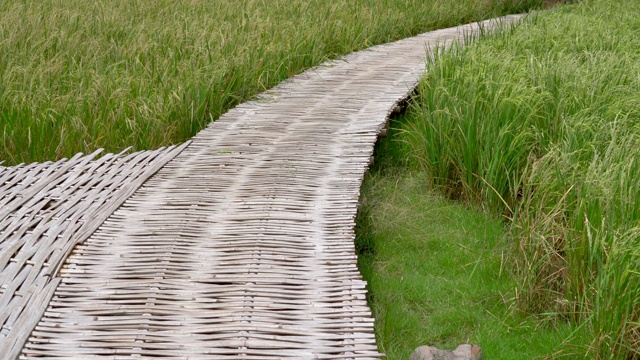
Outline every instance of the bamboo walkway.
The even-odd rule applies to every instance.
[[[109,155],[93,161],[95,154],[64,161],[0,169],[0,358],[110,358],[114,359],[160,357],[170,359],[371,359],[381,357],[375,342],[372,317],[366,302],[365,283],[359,274],[354,247],[354,224],[361,182],[370,163],[376,139],[384,131],[390,113],[414,88],[425,67],[426,50],[445,45],[481,29],[475,24],[432,32],[358,52],[298,75],[254,100],[236,107],[180,147],[130,154]],[[483,22],[481,28],[492,29],[499,21]],[[509,16],[498,20],[517,21],[520,16]]]

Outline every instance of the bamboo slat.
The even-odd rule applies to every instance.
[[[425,53],[504,22],[518,21],[517,15],[481,23],[440,30],[358,52],[300,74],[253,100],[239,105],[194,137],[189,147],[172,150],[154,158],[150,153],[130,155],[127,161],[113,154],[95,161],[80,156],[68,161],[0,169],[0,225],[2,278],[0,352],[25,359],[54,358],[281,359],[373,359],[381,357],[376,345],[371,314],[366,302],[366,285],[358,271],[354,245],[354,228],[361,182],[370,163],[377,136],[385,132],[389,114],[412,92],[425,68]],[[155,173],[145,183],[138,166],[143,163]]]

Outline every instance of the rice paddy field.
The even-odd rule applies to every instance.
[[[518,27],[479,40],[476,44],[438,53],[428,64],[428,71],[407,114],[394,122],[395,131],[378,146],[376,165],[363,184],[357,243],[360,267],[369,284],[369,302],[375,314],[377,340],[390,359],[405,359],[416,346],[428,344],[450,349],[463,342],[478,343],[490,359],[564,358],[633,360],[640,358],[640,161],[640,3],[633,0],[583,0],[534,13]],[[362,0],[310,1],[98,0],[0,0],[0,164],[7,165],[59,159],[102,147],[110,151],[151,149],[184,141],[233,106],[310,67],[341,54],[435,29],[542,7],[546,0]]]
[[[434,250],[434,256],[443,251],[443,258],[461,258],[451,268],[481,265],[469,276],[470,282],[499,255],[497,268],[477,282],[480,289],[511,281],[510,290],[497,290],[503,299],[483,304],[479,311],[493,311],[495,303],[513,319],[526,316],[514,330],[526,326],[532,336],[555,333],[559,343],[550,343],[544,354],[520,356],[511,358],[640,359],[640,160],[640,36],[640,2],[620,0],[588,0],[535,14],[518,27],[483,39],[471,46],[440,52],[429,64],[410,112],[397,123],[396,145],[378,149],[403,169],[373,174],[364,187],[363,200],[369,203],[369,214],[364,214],[361,244],[363,269],[367,269],[379,318],[391,307],[377,305],[392,295],[379,284],[414,274],[418,266],[396,274],[389,270],[411,260],[411,255],[385,251],[392,241]],[[409,225],[421,232],[456,215],[432,216],[442,205],[394,208],[393,190],[379,190],[399,187],[413,171],[424,184],[419,190],[402,192],[403,202],[431,191],[452,201],[452,206],[467,204],[470,216],[478,212],[486,214],[488,225],[497,216],[504,226],[504,233],[480,234],[481,248],[446,235],[462,228],[479,231],[466,220],[435,233],[463,244],[457,251],[441,249],[438,241],[423,236],[424,241],[389,233],[388,228],[410,215],[397,216],[389,223],[395,211],[408,211],[417,220]],[[438,296],[422,291],[424,306],[416,306],[416,299],[404,301],[403,313],[407,319],[423,316],[419,311],[406,312],[412,308],[422,311]],[[422,278],[450,282],[456,280],[435,270],[423,273]],[[481,339],[486,333],[472,326],[466,332],[471,339]],[[446,344],[448,337],[437,334],[428,338],[433,342]],[[423,323],[436,322],[438,317],[428,315]],[[384,205],[389,209],[384,215],[377,212]],[[406,330],[402,323],[393,332]],[[499,244],[486,252],[489,244]],[[398,346],[398,341],[384,346]],[[459,252],[469,253],[462,259]],[[532,320],[537,326],[525,325]]]
[[[174,0],[41,0],[0,0],[0,160],[6,165],[58,159],[102,147],[115,153],[131,146],[134,150],[151,149],[184,141],[233,106],[306,69],[338,55],[434,29],[513,12],[521,12],[540,5],[540,0],[449,1],[445,0],[335,0],[242,0],[238,1]]]

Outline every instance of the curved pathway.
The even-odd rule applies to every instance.
[[[365,284],[359,272],[354,247],[354,225],[361,182],[368,167],[377,137],[396,103],[410,95],[425,67],[426,49],[444,45],[478,31],[478,24],[440,30],[358,52],[304,73],[272,89],[257,100],[237,106],[192,139],[192,143],[151,177],[82,244],[77,245],[56,277],[60,281],[46,310],[22,349],[21,358],[125,358],[148,357],[203,359],[269,359],[273,358],[362,359],[380,357],[375,341],[372,316],[367,306]],[[483,22],[484,28],[492,28],[497,21]],[[516,21],[519,16],[508,16],[501,20]],[[12,329],[28,335],[31,329]]]

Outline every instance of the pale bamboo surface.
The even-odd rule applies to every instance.
[[[187,143],[178,148],[161,149],[130,154],[108,154],[94,160],[101,151],[85,156],[79,154],[73,158],[52,163],[31,164],[12,167],[0,167],[0,348],[0,356],[16,357],[29,334],[40,318],[60,280],[55,275],[75,246],[84,240],[151,175],[186,147]]]
[[[354,229],[360,186],[372,156],[375,143],[395,105],[410,94],[424,70],[427,52],[479,31],[478,23],[432,32],[358,52],[301,74],[260,96],[257,100],[239,105],[194,137],[191,143],[145,182],[86,239],[72,240],[76,245],[59,273],[49,273],[51,286],[32,296],[42,299],[32,312],[38,325],[3,328],[4,335],[17,339],[29,334],[19,358],[71,358],[264,359],[372,359],[381,357],[375,342],[372,317],[366,302],[366,285],[358,271],[354,245]],[[28,262],[13,277],[32,277]],[[498,20],[482,22],[484,29],[494,28]],[[509,22],[519,20],[519,15],[498,19]],[[0,342],[2,352],[16,348]]]

